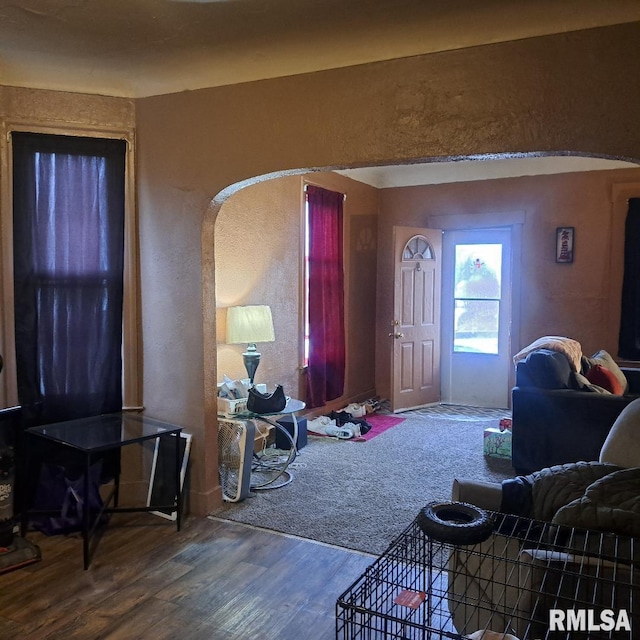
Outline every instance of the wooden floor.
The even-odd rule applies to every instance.
[[[231,640],[310,640],[335,638],[334,607],[337,598],[375,558],[370,556],[227,522],[207,519],[188,518],[179,534],[171,522],[150,514],[136,515],[114,515],[95,552],[90,569],[82,570],[82,540],[76,536],[45,536],[34,531],[26,537],[41,548],[42,561],[0,576],[0,638],[4,640],[76,639]]]

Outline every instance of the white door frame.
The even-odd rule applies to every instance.
[[[519,350],[521,343],[520,335],[521,317],[521,272],[522,232],[526,216],[525,211],[511,211],[513,212],[477,214],[437,215],[428,217],[428,226],[446,231],[477,230],[492,228],[509,227],[511,231],[511,324],[509,354],[510,359]],[[512,388],[515,383],[515,367],[510,367],[508,387]],[[442,359],[448,357],[442,349],[441,354]],[[446,367],[441,366],[441,374],[445,375],[444,371]],[[511,404],[511,397],[509,393],[509,407]]]

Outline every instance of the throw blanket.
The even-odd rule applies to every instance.
[[[580,372],[581,368],[582,349],[580,343],[575,340],[566,337],[556,336],[546,336],[538,339],[517,353],[513,358],[514,365],[525,358],[530,352],[541,349],[548,349],[553,351],[557,351],[564,354],[569,362],[573,371]]]
[[[616,471],[601,478],[588,486],[583,496],[571,502],[557,511],[553,519],[553,523],[587,529],[612,532],[622,535],[633,537],[640,537],[640,468],[633,468]]]
[[[580,462],[549,467],[525,477],[503,481],[503,499],[502,510],[544,521],[566,526],[614,533],[625,536],[640,537],[640,468],[624,469],[615,465],[596,462]]]

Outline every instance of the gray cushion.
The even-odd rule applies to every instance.
[[[568,360],[566,356],[560,352],[547,349],[539,349],[528,354],[525,361],[529,374],[535,385],[540,388],[549,389],[566,389],[571,387],[570,378],[572,371]]]
[[[640,398],[633,401],[624,408],[614,423],[601,449],[599,462],[614,464],[625,468],[640,467]]]
[[[588,360],[590,366],[600,365],[610,370],[620,383],[623,390],[623,394],[627,392],[629,387],[626,377],[611,355],[606,350],[601,350],[589,357]]]
[[[579,373],[572,371],[570,378],[571,388],[578,390],[594,392],[603,394],[607,394],[612,395],[611,392],[597,385],[593,384],[583,375]]]

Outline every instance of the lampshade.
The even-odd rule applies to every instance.
[[[256,342],[270,342],[275,340],[271,311],[269,306],[262,305],[228,307],[227,311],[227,318],[226,341],[229,344],[248,343],[247,350],[242,354],[244,362],[251,385],[253,385],[256,371],[260,361],[260,354],[256,349]]]
[[[271,342],[275,339],[272,317],[270,307],[266,305],[253,305],[249,306],[244,306],[228,307],[227,313],[226,340],[227,344]]]

